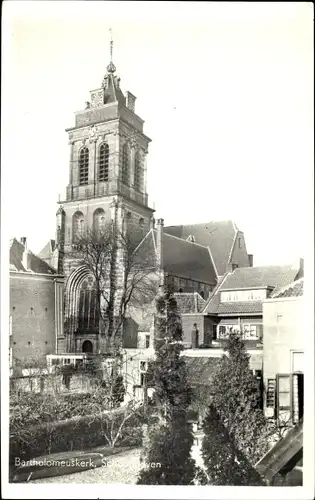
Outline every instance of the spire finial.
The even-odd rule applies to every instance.
[[[116,70],[116,68],[114,64],[113,63],[113,43],[112,32],[112,28],[109,29],[110,35],[110,62],[108,66],[107,67],[107,72],[110,73],[114,73]]]

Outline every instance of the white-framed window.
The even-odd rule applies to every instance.
[[[261,328],[261,325],[251,324],[245,324],[241,326],[238,324],[221,324],[217,326],[217,339],[227,339],[231,333],[235,333],[242,334],[243,340],[257,340],[259,337],[259,332]]]
[[[217,338],[220,339],[224,339],[228,338],[231,333],[240,333],[240,326],[237,324],[233,324],[235,325],[218,325],[217,330],[218,333]]]
[[[221,291],[221,302],[236,302],[259,301],[263,301],[266,297],[266,289],[260,289],[256,290],[243,290]]]
[[[243,336],[245,340],[256,340],[258,337],[257,329],[258,331],[257,325],[248,324],[244,324],[242,328],[243,330]]]
[[[147,369],[147,361],[141,360],[139,362],[139,367],[140,381],[140,385],[143,386],[145,385],[145,380]]]

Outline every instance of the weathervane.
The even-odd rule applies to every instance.
[[[116,68],[114,64],[113,63],[113,43],[112,32],[112,28],[109,29],[110,35],[110,62],[107,68],[108,73],[114,73],[116,70]]]

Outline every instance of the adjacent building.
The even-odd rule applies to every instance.
[[[9,316],[10,356],[10,366],[16,371],[18,366],[22,366],[31,359],[45,363],[46,355],[55,353],[58,339],[63,333],[63,276],[57,274],[53,268],[33,253],[27,247],[27,239],[23,237],[19,241],[14,238],[10,243],[10,312]]]

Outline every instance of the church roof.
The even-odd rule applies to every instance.
[[[120,79],[112,73],[108,73],[105,77],[106,80],[107,78],[107,83],[106,87],[104,91],[104,104],[106,104],[116,102],[124,106],[126,105],[126,100],[124,95],[122,91],[119,86]]]
[[[187,241],[169,234],[164,233],[163,242],[163,249],[164,271],[172,275],[184,278],[211,284],[216,284],[216,277],[208,249],[205,246]],[[152,230],[156,246],[157,230]]]
[[[210,256],[208,248],[201,245],[184,240],[164,233],[163,238],[163,263],[164,271],[170,275],[201,282],[213,285],[216,284],[216,276]],[[157,230],[152,228],[136,249],[138,255],[144,254],[147,259],[149,254],[153,262],[157,257],[156,248],[157,242]]]
[[[16,271],[36,273],[43,274],[56,274],[56,271],[43,260],[38,256],[29,250],[26,250],[24,245],[18,241],[15,237],[10,243],[10,271]],[[25,250],[28,254],[28,269],[25,268],[23,264],[23,256]]]
[[[164,232],[185,240],[190,236],[194,237],[196,243],[210,248],[211,254],[218,276],[222,276],[226,271],[226,267],[230,259],[236,236],[239,231],[238,228],[232,220],[228,220],[224,221],[211,221],[206,223],[189,225],[167,226],[164,228]],[[239,265],[248,266],[248,258],[246,257]]]

